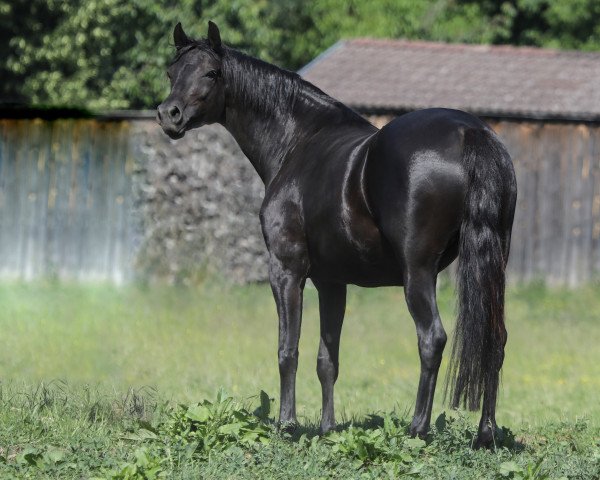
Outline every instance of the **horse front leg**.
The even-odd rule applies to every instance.
[[[341,331],[345,312],[347,288],[345,284],[336,284],[317,281],[313,280],[319,295],[320,327],[320,341],[317,362],[317,372],[322,388],[322,412],[320,429],[323,434],[335,428],[334,401],[334,385],[337,379],[339,370],[339,348]]]
[[[269,269],[271,286],[276,304],[279,318],[279,331],[278,356],[280,379],[280,413],[279,420],[281,425],[295,425],[297,421],[296,415],[295,388],[296,374],[298,362],[298,347],[301,327],[303,292],[306,277],[287,267],[280,261],[272,256]]]

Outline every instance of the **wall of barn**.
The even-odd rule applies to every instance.
[[[222,127],[212,126],[190,132],[176,143],[164,135],[153,119],[118,120],[110,121],[97,119],[25,120],[0,120],[0,278],[25,279],[48,277],[73,280],[125,282],[135,278],[187,282],[211,270],[235,282],[266,280],[266,253],[257,217],[264,189],[260,180],[233,140]]]
[[[564,284],[572,286],[600,278],[600,126],[596,124],[554,123],[491,121],[493,127],[505,141],[515,163],[518,186],[518,199],[511,245],[510,270],[513,278],[524,281],[543,279],[552,284]]]
[[[39,277],[51,277],[87,280],[109,280],[119,283],[129,278],[134,234],[133,228],[131,183],[134,161],[129,151],[128,127],[120,122],[99,122],[92,120],[60,120],[49,122],[38,120],[0,120],[0,277],[5,278],[33,279]]]
[[[261,281],[267,279],[266,254],[257,216],[263,192],[261,181],[225,130],[215,125],[193,131],[177,142],[167,138],[152,119],[118,120],[72,119],[68,120],[0,120],[0,277],[30,279],[47,276],[79,280],[108,280],[118,283],[137,278],[187,282],[211,269],[236,282]],[[575,285],[600,278],[600,126],[591,124],[524,122],[487,119],[507,144],[516,165],[519,193],[509,268],[511,281],[544,280],[551,284]],[[375,117],[374,123],[385,123],[386,117]]]

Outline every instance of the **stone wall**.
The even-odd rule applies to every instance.
[[[267,257],[258,216],[264,190],[262,182],[229,133],[221,126],[208,126],[188,132],[183,139],[174,141],[168,138],[153,120],[139,120],[131,123],[134,135],[132,154],[136,160],[134,180],[135,217],[139,223],[136,251],[135,270],[142,278],[166,280],[172,282],[191,282],[208,270],[237,283],[263,281],[267,279]]]

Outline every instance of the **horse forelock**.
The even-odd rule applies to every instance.
[[[190,51],[198,49],[209,55],[214,58],[218,58],[218,54],[213,51],[206,39],[199,40],[191,40],[189,44],[177,49],[175,56],[169,65],[173,65],[175,63]]]

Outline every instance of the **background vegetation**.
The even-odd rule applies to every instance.
[[[373,0],[366,2],[359,0],[181,0],[177,1],[155,0],[0,0],[0,78],[0,103],[18,103],[94,109],[133,108],[154,108],[166,90],[165,65],[172,55],[171,34],[174,24],[181,20],[189,33],[197,37],[205,36],[206,21],[211,18],[220,26],[226,43],[289,69],[298,69],[341,38],[363,36],[416,39],[476,43],[503,43],[573,49],[600,50],[600,2],[593,0],[509,0],[501,2],[490,0]]]

